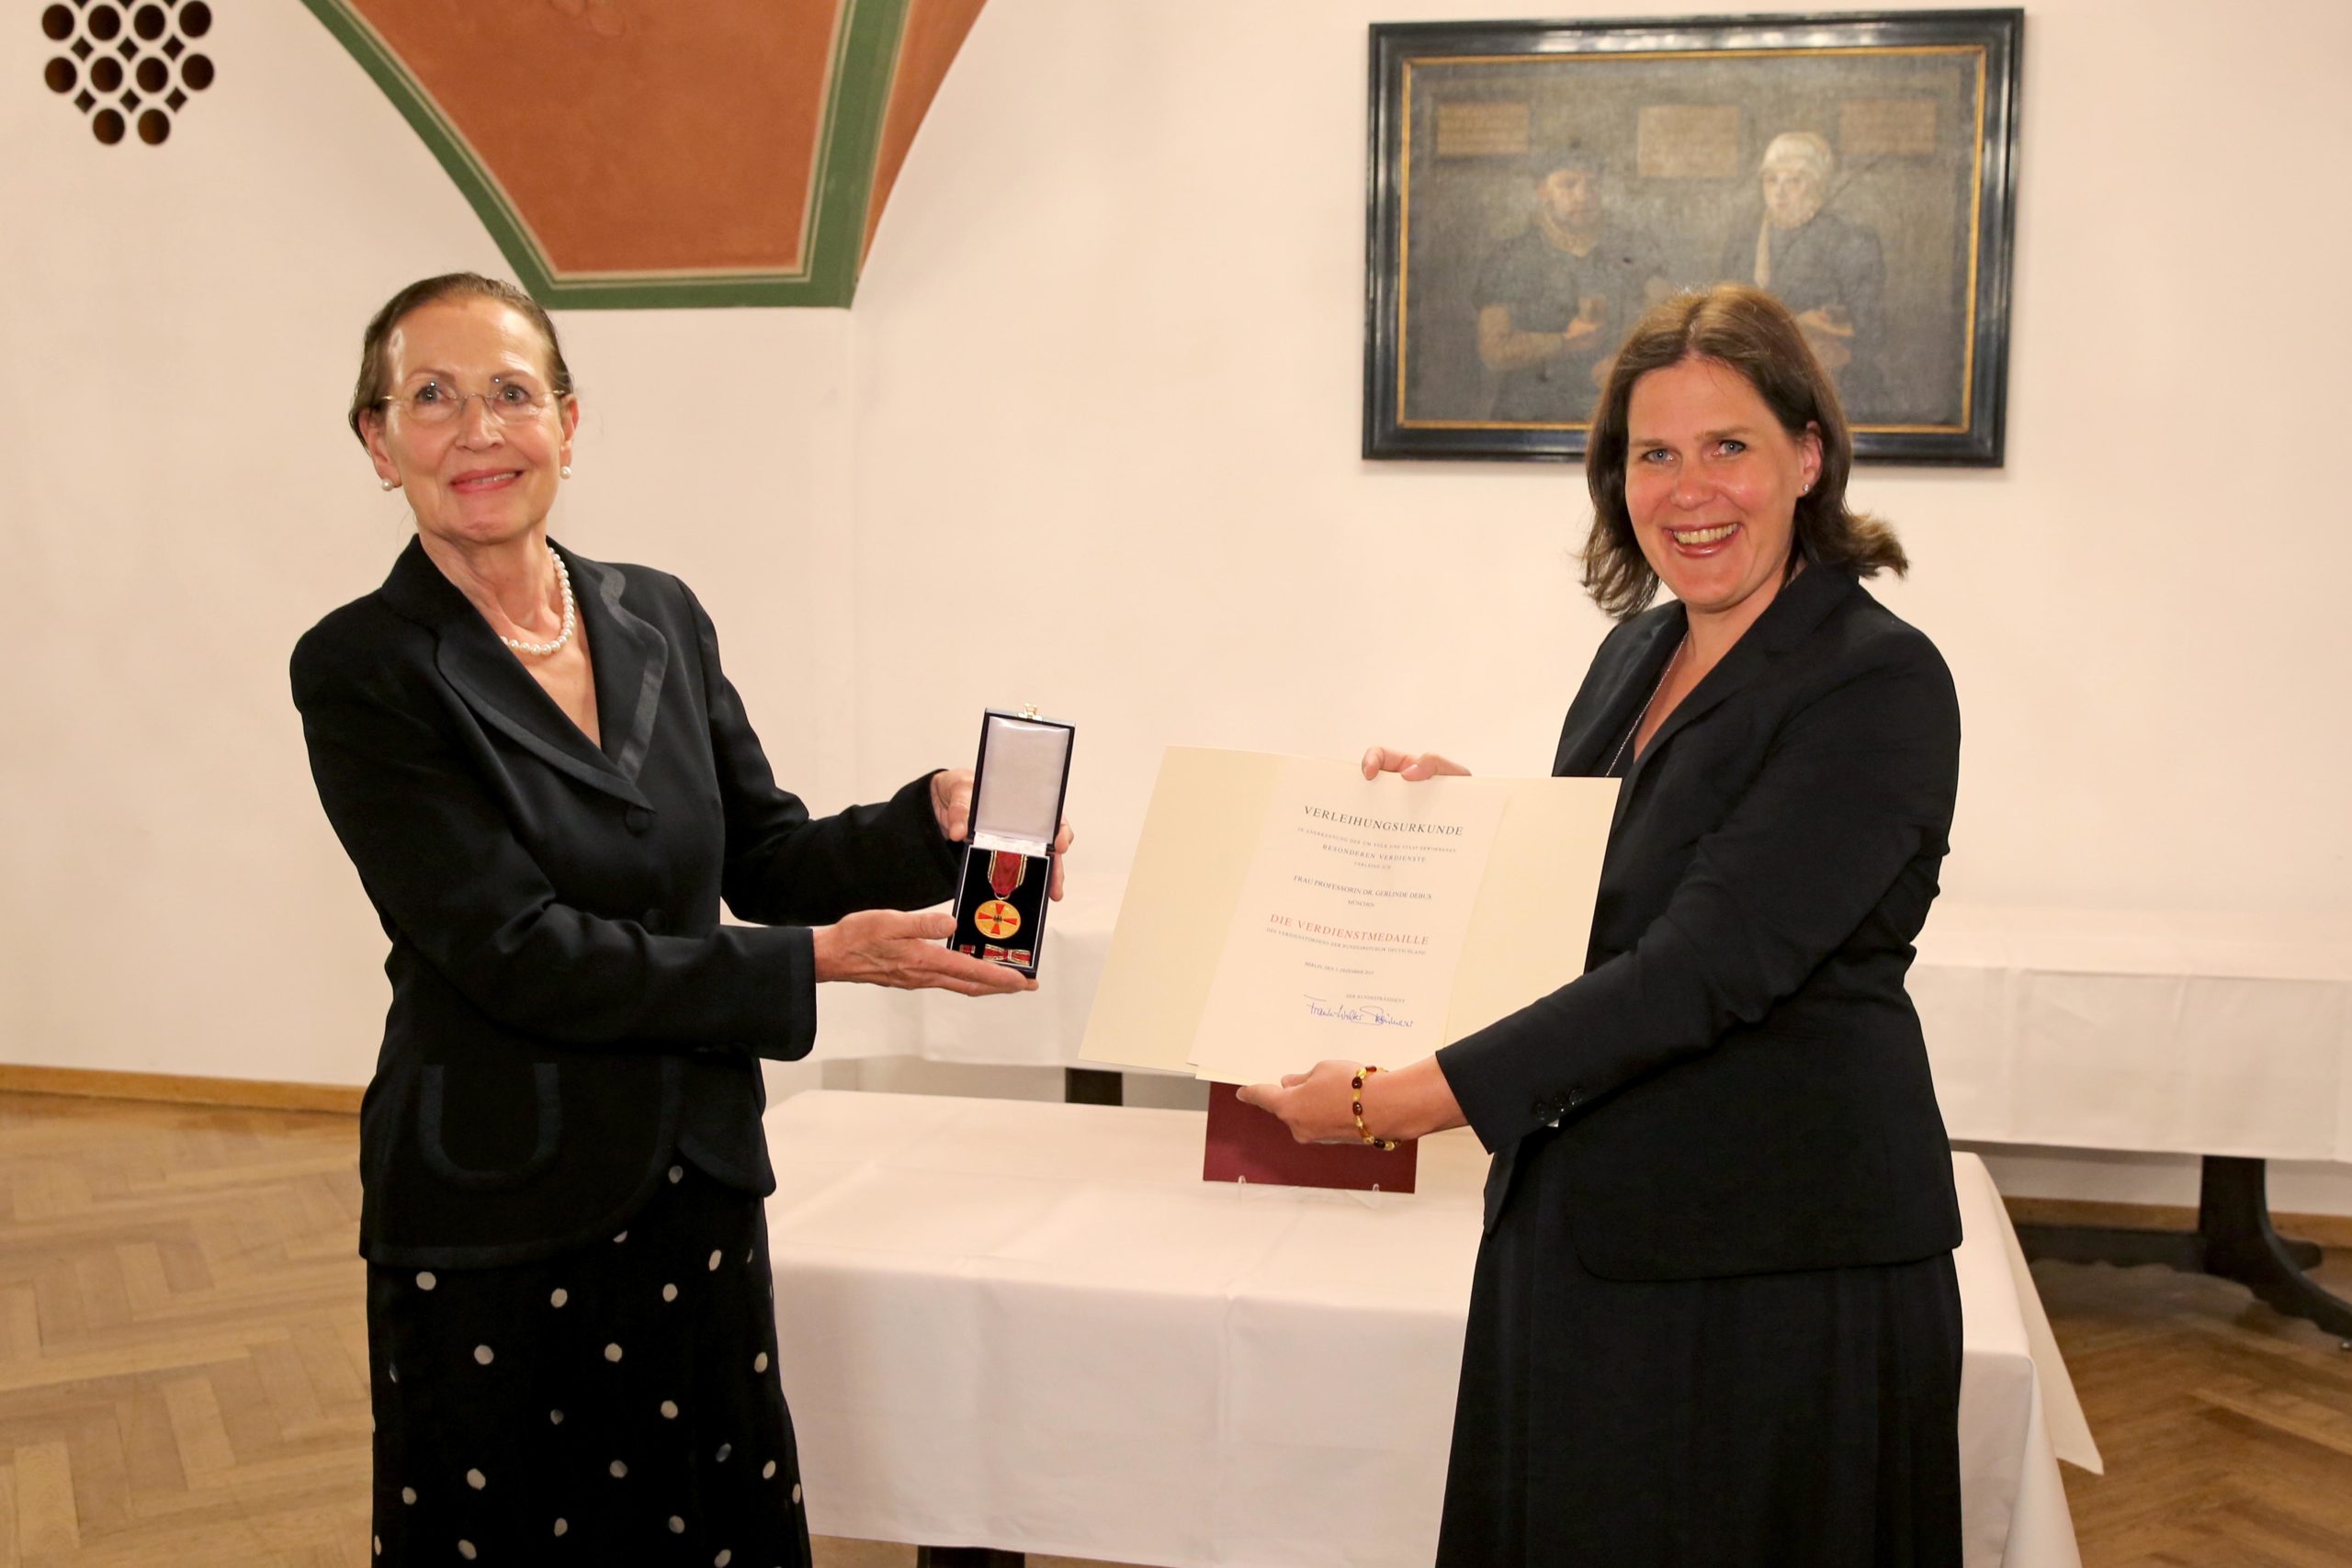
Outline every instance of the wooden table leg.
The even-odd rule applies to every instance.
[[[1117,1106],[1123,1103],[1124,1077],[1118,1070],[1075,1067],[1065,1067],[1065,1103]]]
[[[2246,1285],[2256,1297],[2281,1313],[2308,1320],[2352,1345],[2352,1306],[2312,1280],[2303,1270],[2320,1261],[2321,1249],[2311,1243],[2281,1237],[2274,1228],[2267,1205],[2267,1164],[2262,1158],[2205,1156],[2201,1164],[2199,1228],[2195,1232],[2024,1224],[2016,1228],[2028,1258],[2129,1265],[2157,1263],[2181,1271],[2209,1273]]]

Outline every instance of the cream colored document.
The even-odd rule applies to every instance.
[[[1569,982],[1581,969],[1617,786],[1613,780],[1363,779],[1354,762],[1173,748],[1165,754],[1080,1055],[1089,1062],[1182,1071],[1224,1082],[1266,1081],[1330,1056],[1402,1066]]]
[[[1450,779],[1411,784],[1387,773],[1368,782],[1353,763],[1295,756],[1281,761],[1190,1054],[1195,1075],[1222,1082],[1264,1082],[1311,1061],[1337,1055],[1391,1062],[1419,1058],[1442,1043],[1462,947],[1506,802],[1498,792]]]

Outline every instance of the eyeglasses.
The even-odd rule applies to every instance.
[[[479,396],[492,417],[502,424],[525,424],[544,413],[558,397],[542,391],[532,381],[494,376],[484,391],[464,392],[449,382],[429,379],[405,392],[379,399],[376,406],[398,410],[404,417],[419,424],[430,426],[448,424],[459,419],[467,403]]]

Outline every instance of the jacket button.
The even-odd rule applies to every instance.
[[[639,807],[630,807],[626,813],[624,820],[628,830],[633,834],[642,836],[650,830],[653,820],[653,813],[649,809]]]

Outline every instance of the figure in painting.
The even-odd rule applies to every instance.
[[[1736,230],[1727,241],[1719,271],[1723,279],[1752,284],[1774,295],[1790,309],[1815,355],[1835,378],[1849,413],[1875,402],[1885,266],[1878,234],[1826,209],[1837,160],[1827,141],[1816,133],[1784,132],[1770,142],[1758,168],[1764,210],[1755,231]]]
[[[1500,423],[1583,423],[1608,373],[1616,344],[1652,301],[1669,291],[1658,250],[1645,232],[1604,220],[1601,162],[1584,148],[1573,146],[1531,159],[1532,218],[1528,229],[1498,247],[1487,258],[1476,282],[1479,358],[1501,378],[1491,417]]]

